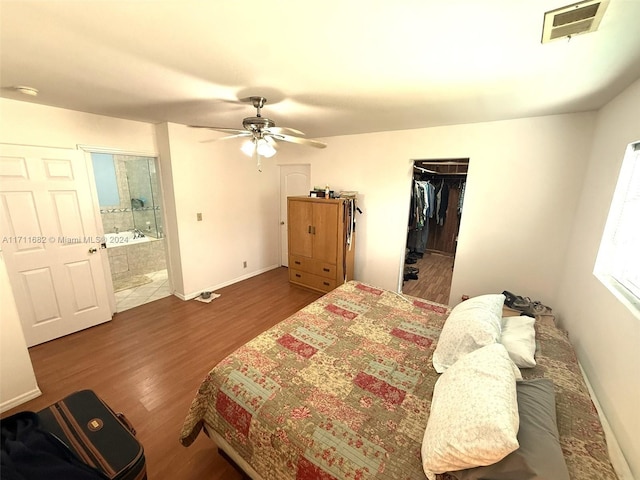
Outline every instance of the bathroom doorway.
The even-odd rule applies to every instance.
[[[453,159],[414,160],[411,194],[411,210],[408,223],[402,290],[403,293],[448,305],[449,299],[459,230],[463,212],[464,198],[469,162],[469,158]]]
[[[112,153],[92,152],[91,157],[104,235],[116,304],[116,313],[171,295],[171,290],[168,278],[162,206],[157,158],[144,156]]]

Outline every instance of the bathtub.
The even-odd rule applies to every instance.
[[[105,243],[107,248],[121,247],[131,245],[153,241],[158,240],[156,239],[145,235],[144,237],[134,238],[134,233],[131,231],[123,231],[125,232],[113,233],[105,233],[104,238]]]

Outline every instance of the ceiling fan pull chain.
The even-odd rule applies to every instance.
[[[255,150],[255,154],[257,161],[257,168],[259,172],[262,172],[261,163],[261,156],[257,151],[257,147]]]

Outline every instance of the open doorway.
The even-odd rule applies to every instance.
[[[103,152],[90,152],[97,195],[100,217],[104,234],[103,238],[107,253],[115,299],[116,313],[171,295],[171,290],[168,275],[158,163],[157,157],[123,153]]]
[[[453,159],[414,160],[411,194],[411,206],[407,229],[407,239],[403,277],[402,292],[407,294],[448,305],[459,230],[463,209],[469,158]]]

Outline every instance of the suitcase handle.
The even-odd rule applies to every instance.
[[[132,424],[131,423],[122,412],[118,412],[114,414],[116,415],[116,416],[125,426],[134,436],[136,435],[136,431]]]
[[[134,437],[136,435],[136,431],[132,424],[126,417],[123,412],[116,412],[107,404],[103,401],[101,399],[101,401],[109,411],[111,411],[115,416],[131,433]]]

